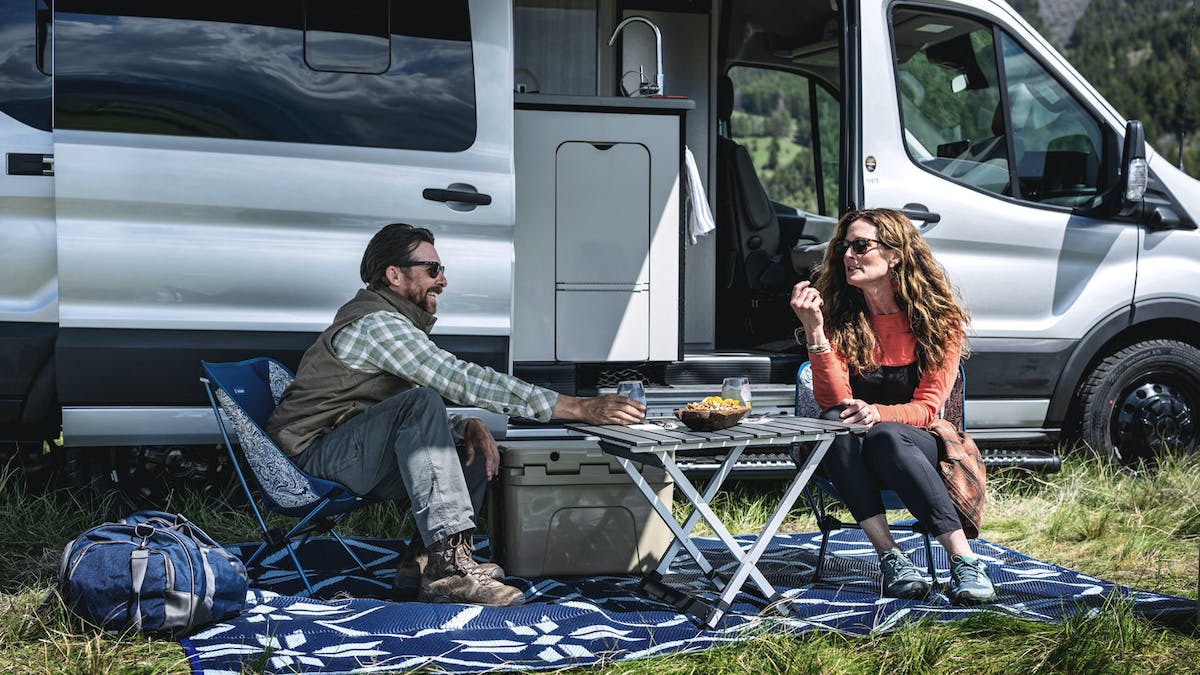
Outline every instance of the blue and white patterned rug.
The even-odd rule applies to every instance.
[[[361,573],[331,539],[311,541],[300,553],[316,592],[314,599],[290,595],[302,587],[297,574],[280,555],[273,558],[252,583],[252,603],[240,617],[205,628],[182,641],[194,674],[238,674],[245,668],[271,673],[362,673],[411,670],[422,666],[449,672],[550,669],[704,650],[770,631],[833,630],[849,634],[885,631],[922,618],[951,622],[983,609],[954,607],[939,593],[922,602],[880,598],[877,558],[859,530],[843,530],[833,536],[821,583],[809,585],[820,533],[776,536],[759,566],[769,580],[795,603],[795,613],[784,618],[744,592],[716,630],[705,629],[673,607],[647,598],[638,588],[638,579],[630,576],[509,580],[526,590],[526,605],[512,609],[381,601],[389,587],[401,541],[355,540],[350,542],[370,572]],[[990,609],[1030,620],[1057,622],[1079,611],[1099,611],[1113,595],[1130,599],[1137,612],[1171,623],[1183,623],[1197,611],[1195,601],[1130,589],[1046,563],[982,540],[975,540],[974,551],[988,561],[1000,600]],[[685,553],[674,563],[668,581],[711,598],[712,594]],[[899,540],[921,570],[925,568],[924,549],[918,536]],[[942,548],[934,543],[934,555],[941,583],[948,582],[948,565]],[[732,572],[732,557],[713,554],[718,567]],[[707,553],[717,542],[699,537],[698,544]]]

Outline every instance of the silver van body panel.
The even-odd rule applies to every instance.
[[[177,406],[68,406],[63,409],[63,438],[70,438],[73,447],[98,447],[118,445],[215,445],[223,442],[211,407]],[[448,411],[482,419],[497,440],[505,438],[508,420],[506,416],[475,408],[449,407]],[[131,434],[131,428],[139,431]]]
[[[0,322],[26,322],[53,323],[58,320],[58,292],[54,210],[54,176],[11,175],[6,171],[0,171],[0,199],[3,203],[3,243],[0,252]],[[0,112],[0,139],[4,139],[4,154],[53,155],[52,134],[25,125]]]
[[[463,334],[510,335],[514,207],[510,46],[511,24],[506,3],[471,3],[478,135],[466,151],[452,153],[156,135],[56,130],[55,137],[61,323],[62,327],[319,331],[359,286],[358,266],[365,243],[383,223],[405,221],[430,227],[450,268],[451,289],[440,309],[436,331]],[[421,197],[424,188],[444,188],[463,182],[492,197],[492,204],[463,212]]]
[[[1099,319],[1131,304],[1138,266],[1137,253],[1138,227],[1073,216],[1068,208],[1035,206],[971,188],[919,167],[909,158],[899,115],[894,105],[864,106],[863,155],[876,157],[878,167],[865,175],[866,206],[898,208],[915,201],[942,217],[940,222],[923,226],[922,233],[960,291],[972,315],[972,334],[979,337],[1032,338],[1081,338]],[[864,91],[897,92],[891,50],[863,50],[862,74]],[[888,7],[882,3],[864,9],[863,43],[890,44]],[[981,16],[995,4],[976,1]],[[1018,420],[997,420],[999,426],[1018,426]],[[992,12],[991,20],[1003,23],[1007,18]]]

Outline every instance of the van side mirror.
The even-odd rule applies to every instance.
[[[1148,182],[1148,168],[1144,132],[1141,122],[1137,120],[1128,120],[1126,127],[1121,164],[1121,175],[1119,189],[1120,201],[1119,212],[1123,215],[1131,215],[1141,208]]]

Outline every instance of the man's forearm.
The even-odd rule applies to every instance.
[[[552,414],[553,418],[576,420],[582,419],[582,414],[581,402],[579,398],[559,393],[553,407]]]

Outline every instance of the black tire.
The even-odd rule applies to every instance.
[[[203,493],[213,505],[237,502],[231,462],[226,452],[216,446],[131,446],[127,447],[84,447],[67,449],[65,475],[69,487],[115,503],[118,510],[132,511],[138,509],[170,510],[176,494],[184,490]]]
[[[1168,452],[1194,453],[1197,442],[1196,414],[1200,409],[1200,351],[1188,344],[1172,340],[1158,339],[1134,343],[1104,358],[1087,377],[1079,389],[1079,439],[1096,455],[1116,465],[1129,468],[1153,467],[1159,457]]]
[[[222,448],[214,446],[177,446],[138,446],[114,448],[112,467],[113,486],[127,502],[141,509],[171,510],[176,493],[185,490],[203,493],[212,503],[226,503],[234,493],[233,471],[228,455]]]

